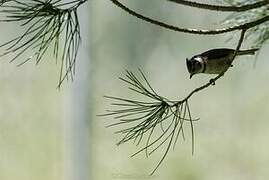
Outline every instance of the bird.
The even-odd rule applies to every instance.
[[[235,52],[235,50],[234,49],[224,48],[218,48],[216,49],[211,49],[200,54],[196,55],[191,58],[190,59],[186,58],[186,63],[188,71],[190,74],[190,79],[196,74],[202,73],[209,74],[219,74],[225,72],[228,68],[232,66],[233,57]],[[243,50],[239,50],[236,55],[238,56],[245,55],[254,55],[257,50],[260,50],[256,48],[252,48],[254,49]]]

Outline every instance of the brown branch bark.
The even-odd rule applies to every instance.
[[[110,0],[112,3],[119,7],[123,10],[131,15],[136,17],[137,18],[155,25],[171,30],[184,33],[196,34],[205,35],[214,35],[221,34],[238,30],[244,29],[248,29],[261,24],[265,22],[269,21],[269,15],[268,15],[256,20],[240,25],[237,25],[229,27],[211,30],[203,29],[182,28],[177,26],[176,26],[165,23],[151,18],[144,15],[140,14],[124,5],[120,2],[117,0]]]
[[[232,6],[214,5],[208,4],[195,2],[186,0],[166,0],[168,1],[182,5],[187,6],[203,9],[216,11],[233,12],[240,12],[249,10],[262,7],[269,4],[269,0],[258,1],[258,2],[253,3],[245,5],[239,6]]]

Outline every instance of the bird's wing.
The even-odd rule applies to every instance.
[[[205,52],[201,54],[200,55],[207,58],[208,59],[218,59],[223,58],[228,56],[235,51],[232,49],[225,48],[221,48],[219,49],[212,49]]]

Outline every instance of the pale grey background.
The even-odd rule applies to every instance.
[[[268,147],[269,125],[268,118],[269,114],[268,77],[269,70],[267,44],[259,53],[257,67],[253,68],[254,57],[245,57],[236,60],[233,68],[214,86],[194,96],[190,102],[195,117],[200,117],[202,121],[195,123],[195,155],[191,156],[191,142],[189,137],[184,143],[180,138],[175,150],[171,152],[153,177],[146,176],[154,167],[159,159],[162,152],[157,153],[148,159],[142,154],[132,158],[128,157],[138,149],[132,144],[126,144],[119,147],[115,145],[121,136],[115,135],[113,129],[106,129],[105,125],[115,121],[111,118],[101,118],[96,116],[110,107],[109,102],[104,99],[102,95],[112,95],[130,97],[135,97],[117,78],[127,69],[136,72],[138,68],[142,68],[156,90],[164,96],[174,99],[179,99],[187,94],[192,89],[208,81],[208,76],[200,75],[190,80],[185,65],[185,58],[210,48],[221,47],[235,47],[238,34],[233,41],[226,42],[230,34],[218,36],[202,36],[190,35],[169,31],[141,21],[128,15],[107,0],[96,0],[88,2],[88,7],[83,8],[82,16],[82,34],[84,38],[74,83],[66,83],[60,91],[56,90],[59,74],[59,65],[55,66],[53,59],[48,58],[38,66],[31,62],[19,68],[13,64],[9,64],[7,59],[2,58],[0,66],[0,97],[0,179],[6,180],[23,179],[27,180],[44,179],[72,179],[80,180],[89,179],[100,180],[123,179],[157,179],[220,180],[224,179],[239,180],[266,179],[268,175],[269,162]],[[161,0],[122,1],[142,13],[169,23],[186,27],[207,28],[219,27],[217,23],[227,15],[172,5]],[[1,26],[0,38],[3,42],[17,33],[20,29],[9,25]]]

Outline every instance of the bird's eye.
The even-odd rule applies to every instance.
[[[201,63],[196,61],[195,63],[195,67],[201,67]]]

